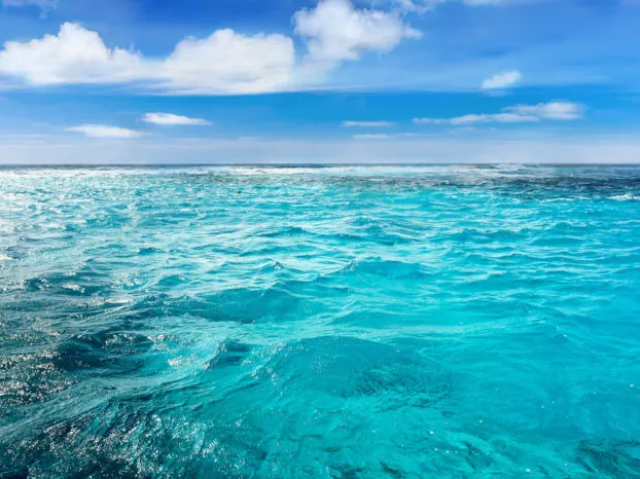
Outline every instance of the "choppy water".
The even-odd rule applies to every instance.
[[[225,167],[180,169],[0,169],[0,477],[62,477],[377,478],[462,477],[631,477],[640,475],[640,168],[507,168],[448,167],[287,169]]]

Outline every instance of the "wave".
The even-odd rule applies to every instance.
[[[640,228],[636,200],[640,195],[639,169],[498,166],[453,166],[289,168],[250,167],[50,169],[0,170],[0,352],[0,477],[411,477],[521,475],[627,477],[634,474],[634,443],[622,439],[640,437],[638,398]]]

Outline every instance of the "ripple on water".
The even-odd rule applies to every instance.
[[[640,353],[640,212],[640,169],[634,168],[503,167],[470,166],[289,168],[249,167],[49,169],[0,169],[0,436],[0,477],[486,477],[496,475],[511,477],[633,477],[640,468],[640,369],[637,358]]]

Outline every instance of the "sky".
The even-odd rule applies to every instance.
[[[277,163],[640,163],[640,0],[180,0],[0,0],[0,164]]]

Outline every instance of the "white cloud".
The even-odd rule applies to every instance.
[[[359,59],[363,53],[371,51],[384,53],[393,50],[404,38],[419,38],[422,33],[407,26],[400,17],[394,14],[373,10],[358,10],[347,0],[321,0],[314,10],[304,9],[294,15],[295,32],[304,38],[308,45],[308,61],[320,67],[331,68],[342,61]]]
[[[109,49],[98,34],[73,23],[64,23],[57,35],[47,35],[42,38],[25,42],[6,42],[0,54],[0,74],[20,79],[32,85],[79,84],[105,84],[135,82],[146,82],[157,88],[161,88],[177,93],[201,93],[224,94],[269,92],[285,89],[290,82],[295,60],[293,42],[290,38],[280,35],[257,35],[252,37],[240,35],[231,30],[220,30],[203,40],[188,38],[179,43],[172,54],[164,60],[148,60],[138,53],[118,48]]]
[[[465,5],[474,7],[487,6],[511,6],[519,4],[531,3],[538,1],[546,1],[544,0],[393,0],[400,10],[407,12],[417,12],[422,13],[435,8],[440,4],[449,3],[456,1]]]
[[[24,42],[8,41],[0,52],[0,75],[30,85],[101,84],[134,83],[162,92],[178,94],[255,94],[300,89],[321,83],[325,73],[347,60],[356,60],[367,52],[389,52],[405,38],[417,38],[421,34],[406,25],[398,15],[375,10],[358,10],[347,0],[321,0],[314,10],[303,9],[294,15],[295,32],[303,37],[308,47],[308,53],[303,64],[297,64],[294,43],[291,37],[279,34],[246,36],[229,29],[218,30],[205,39],[189,37],[178,43],[172,53],[166,58],[148,58],[138,51],[107,46],[99,34],[76,23],[66,23],[61,26],[59,33]],[[46,0],[28,0],[43,5]],[[17,4],[21,0],[3,0]]]
[[[195,118],[167,113],[147,113],[142,117],[142,122],[166,126],[170,125],[191,126],[200,126],[211,125],[211,122],[203,119]]]
[[[391,138],[391,136],[386,134],[358,134],[353,136],[353,139],[358,140],[386,140]]]
[[[520,105],[504,108],[501,113],[493,114],[470,114],[446,119],[438,118],[414,118],[413,122],[417,124],[446,124],[458,126],[462,126],[481,123],[513,123],[536,122],[543,120],[576,120],[582,118],[583,112],[583,108],[580,104],[568,102],[552,102],[548,103],[542,103],[535,105]]]
[[[576,120],[582,118],[584,108],[581,104],[569,102],[552,102],[548,103],[542,103],[535,105],[519,105],[505,109],[517,115],[532,116],[536,116],[542,119],[561,120]]]
[[[231,93],[242,94],[268,92],[284,90],[291,84],[295,60],[294,42],[289,38],[281,34],[247,36],[235,33],[232,29],[218,30],[203,41],[192,37],[187,38],[179,43],[172,54],[165,60],[160,68],[159,76],[165,86],[174,91],[186,93]]]
[[[450,0],[393,0],[399,9],[403,12],[414,12],[423,13],[434,8],[443,3],[445,3]]]
[[[394,125],[394,122],[384,121],[344,121],[342,124],[343,127],[368,127],[379,128],[390,127]]]
[[[401,132],[393,134],[379,133],[373,133],[357,134],[352,136],[352,140],[378,140],[376,141],[385,140],[405,140],[412,139],[410,140],[420,139],[425,137],[425,135],[411,132]]]
[[[522,79],[522,75],[517,69],[512,71],[507,71],[499,73],[487,79],[482,83],[481,88],[486,90],[506,88],[512,86],[518,82]]]
[[[117,48],[108,49],[98,34],[73,23],[66,23],[61,26],[58,36],[46,35],[41,39],[23,43],[17,42],[6,42],[0,54],[0,74],[18,77],[33,85],[112,83],[128,81],[141,77],[141,59],[136,53]]]
[[[480,123],[507,123],[530,122],[535,122],[540,121],[540,118],[532,115],[522,115],[511,113],[500,113],[496,114],[469,114],[457,117],[447,119],[437,118],[416,118],[412,121],[417,124],[445,124],[457,126],[461,126]]]
[[[416,123],[425,123],[448,124],[457,126],[462,125],[466,125],[480,123],[494,123],[492,122],[505,123],[532,122],[536,122],[541,119],[532,115],[522,115],[511,113],[499,113],[497,114],[469,114],[448,119],[432,119],[426,118],[413,120]]]
[[[126,139],[137,138],[143,136],[143,133],[139,131],[113,126],[88,124],[74,127],[66,128],[69,131],[82,133],[89,137],[96,138],[113,138]]]

